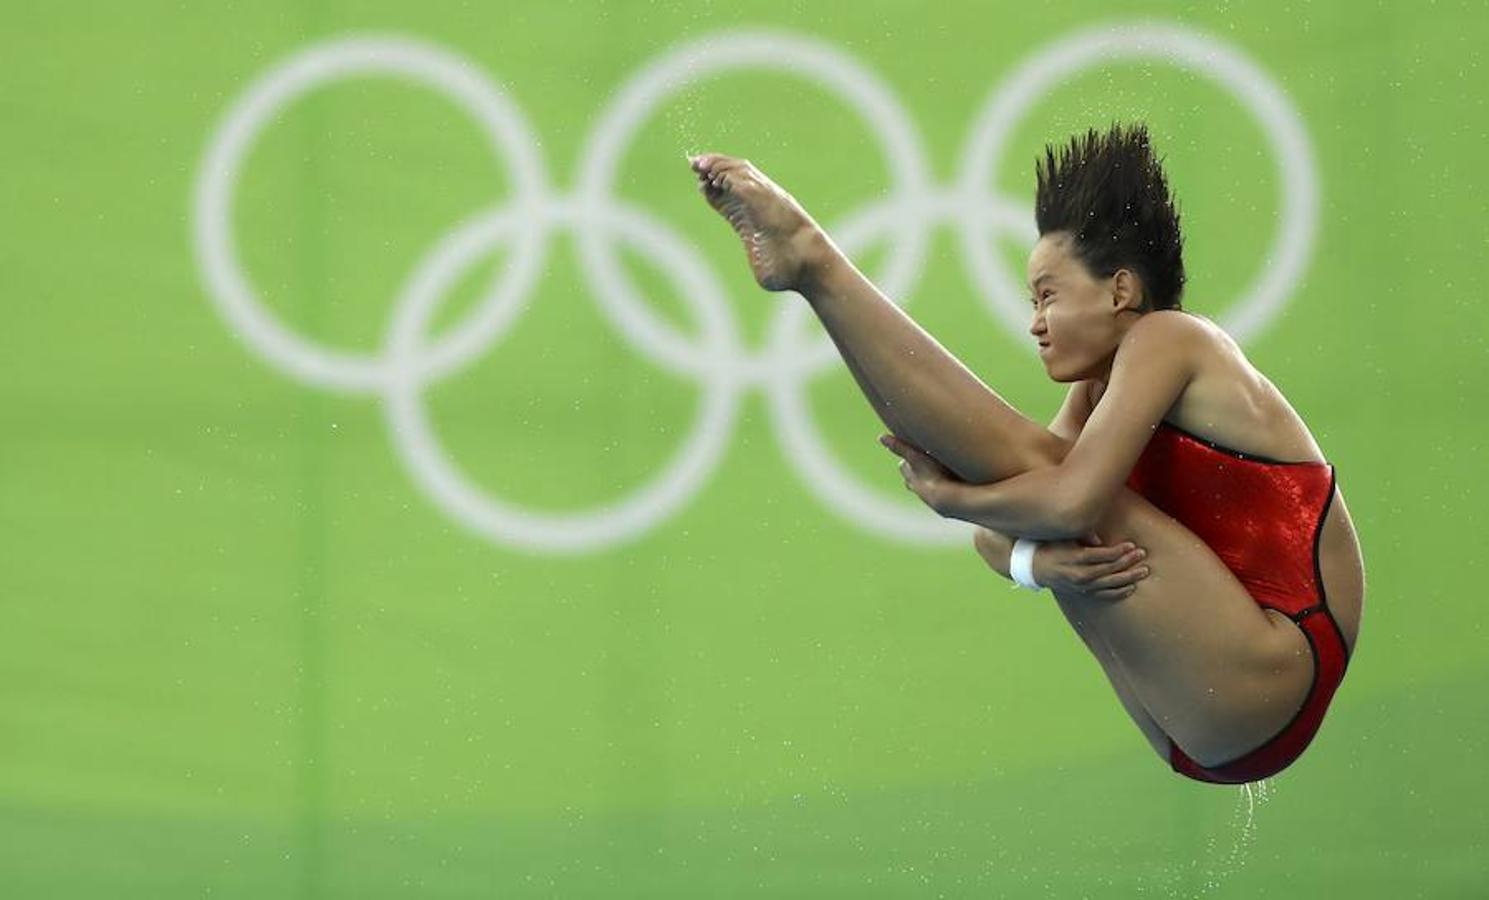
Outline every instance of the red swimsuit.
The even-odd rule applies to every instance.
[[[1318,730],[1327,707],[1345,673],[1349,656],[1341,629],[1328,608],[1318,562],[1319,536],[1334,493],[1336,474],[1332,465],[1324,462],[1281,462],[1226,448],[1162,421],[1129,477],[1126,484],[1197,535],[1216,553],[1261,607],[1279,610],[1296,622],[1308,640],[1315,661],[1313,681],[1300,710],[1280,732],[1255,749],[1231,761],[1206,768],[1193,761],[1170,739],[1170,763],[1176,772],[1201,781],[1233,784],[1258,780],[1280,772],[1300,756]]]

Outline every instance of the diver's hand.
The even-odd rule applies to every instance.
[[[699,188],[712,207],[730,223],[744,244],[752,271],[758,284],[769,291],[805,291],[835,249],[822,230],[791,195],[774,183],[748,161],[713,153],[690,157],[690,164],[699,179]]]
[[[882,434],[879,443],[901,458],[899,468],[907,489],[913,492],[929,507],[943,517],[960,517],[955,514],[962,511],[962,504],[958,502],[970,486],[949,469],[924,450],[892,434]]]
[[[1095,534],[1078,541],[1049,541],[1040,543],[1033,554],[1032,571],[1037,583],[1056,592],[1080,594],[1103,600],[1121,600],[1135,592],[1136,583],[1149,576],[1149,567],[1141,562],[1147,553],[1129,541],[1105,546]]]

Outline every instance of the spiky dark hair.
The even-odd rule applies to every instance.
[[[1056,153],[1055,144],[1046,145],[1043,160],[1036,160],[1036,221],[1040,236],[1064,230],[1073,237],[1073,251],[1095,277],[1106,278],[1121,268],[1133,269],[1140,276],[1146,297],[1145,310],[1180,309],[1185,279],[1179,218],[1159,159],[1155,158],[1145,123],[1126,127],[1116,122],[1104,135],[1091,128],[1083,135],[1075,135]]]

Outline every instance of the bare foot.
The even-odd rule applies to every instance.
[[[698,176],[700,190],[713,208],[724,216],[742,240],[757,284],[769,291],[801,290],[810,280],[824,253],[825,235],[795,199],[746,160],[715,154],[704,154],[690,158],[691,166]]]

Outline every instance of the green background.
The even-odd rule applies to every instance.
[[[0,67],[0,279],[5,305],[0,411],[0,890],[5,897],[1046,897],[1453,897],[1489,895],[1483,566],[1486,336],[1486,10],[1479,4],[1058,4],[593,4],[7,4]],[[210,302],[191,251],[191,189],[212,131],[250,82],[312,42],[353,32],[414,36],[466,57],[498,83],[531,124],[557,190],[572,187],[586,133],[625,79],[680,41],[743,26],[777,26],[834,44],[889,85],[921,131],[936,183],[949,182],[984,96],[1033,50],[1087,26],[1145,18],[1199,28],[1250,57],[1282,87],[1305,121],[1322,177],[1318,243],[1284,313],[1244,348],[1304,417],[1338,472],[1365,551],[1369,592],[1357,656],[1319,736],[1302,760],[1252,793],[1181,780],[1153,755],[1049,597],[1014,593],[966,547],[920,548],[858,526],[816,499],[780,446],[760,390],[749,391],[723,461],[679,512],[630,541],[574,556],[533,555],[467,531],[421,493],[393,451],[379,399],[324,392],[287,377],[238,340]],[[408,273],[453,224],[509,195],[511,182],[468,118],[434,94],[387,78],[340,81],[286,108],[255,144],[238,189],[238,246],[269,307],[300,334],[337,348],[375,352]],[[621,498],[662,468],[695,416],[700,387],[632,350],[598,313],[567,235],[556,240],[525,317],[470,367],[427,391],[431,418],[451,456],[489,494],[539,510],[571,512]],[[753,348],[784,297],[756,291],[727,228],[699,200],[681,154],[707,148],[749,157],[829,223],[888,185],[873,135],[840,101],[793,76],[755,71],[717,77],[673,96],[628,146],[616,192],[676,229],[729,287],[733,313]],[[1028,204],[1041,143],[1118,117],[1148,120],[1186,215],[1190,309],[1218,317],[1254,273],[1277,220],[1276,172],[1259,129],[1224,90],[1164,64],[1111,64],[1069,79],[1019,124],[994,183]],[[938,227],[912,314],[1013,404],[1047,422],[1063,394],[976,296],[951,228]],[[815,419],[845,471],[914,515],[867,406],[841,365],[805,387]],[[655,262],[630,254],[627,265],[661,314],[697,333]],[[449,324],[475,293],[466,283],[438,318]]]

